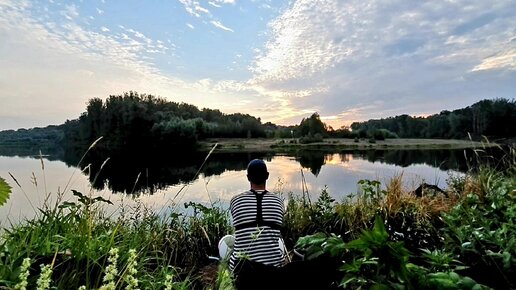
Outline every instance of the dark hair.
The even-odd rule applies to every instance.
[[[249,163],[247,167],[247,176],[249,181],[255,184],[264,184],[265,182],[268,178],[269,174],[267,170],[267,167],[264,161],[260,159],[255,159],[250,162]]]

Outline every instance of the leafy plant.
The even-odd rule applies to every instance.
[[[379,200],[384,196],[386,192],[385,191],[380,189],[381,184],[380,181],[376,180],[370,180],[365,179],[357,181],[360,188],[361,192],[364,198],[374,201],[378,201]]]
[[[4,204],[8,199],[11,192],[11,187],[4,179],[0,177],[0,206]]]
[[[469,266],[464,272],[471,276],[478,277],[486,284],[494,287],[507,288],[516,287],[516,182],[514,178],[509,178],[500,173],[487,169],[483,169],[478,174],[473,184],[470,182],[464,185],[466,195],[461,202],[454,207],[451,211],[443,215],[446,225],[443,229],[446,251],[458,256],[463,263]]]
[[[435,272],[452,271],[463,270],[467,268],[467,266],[463,266],[463,264],[458,260],[454,258],[452,253],[447,252],[441,249],[430,250],[428,249],[422,249],[423,256],[424,260],[428,266],[428,270]]]
[[[345,247],[356,254],[352,262],[348,264],[344,264],[341,268],[346,274],[341,282],[342,287],[378,284],[383,287],[394,286],[400,282],[404,282],[408,280],[408,274],[407,265],[409,254],[408,250],[404,247],[402,242],[395,242],[389,241],[389,237],[382,220],[379,216],[376,216],[375,223],[373,229],[369,231],[363,231],[359,239],[349,242]]]

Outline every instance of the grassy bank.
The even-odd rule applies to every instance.
[[[400,138],[396,139],[376,140],[373,141],[368,139],[324,139],[324,141],[305,144],[300,143],[298,139],[272,139],[258,138],[254,139],[234,138],[209,139],[199,142],[199,150],[209,151],[216,144],[218,144],[217,151],[222,152],[288,152],[294,150],[310,149],[319,150],[333,150],[331,151],[346,150],[393,149],[454,149],[477,148],[494,147],[498,145],[492,143],[485,143],[466,140],[426,139],[404,139]]]
[[[373,180],[360,180],[358,193],[343,200],[335,201],[325,190],[316,198],[306,194],[280,193],[288,202],[283,234],[291,257],[295,258],[293,251],[304,253],[306,260],[323,256],[333,261],[331,288],[374,289],[482,289],[486,288],[507,289],[516,287],[516,165],[514,151],[494,166],[479,166],[462,177],[450,178],[446,194],[429,190],[419,197],[402,187],[402,176],[394,177],[387,185]],[[106,216],[100,206],[110,206],[106,200],[75,191],[76,200],[58,202],[41,208],[36,218],[24,221],[4,230],[0,239],[0,287],[8,289],[177,289],[231,289],[231,278],[226,270],[207,257],[217,255],[217,243],[220,237],[232,231],[227,211],[215,205],[208,207],[193,203],[186,204],[193,212],[189,215],[170,211],[165,215],[149,211],[144,208],[122,209],[118,218]]]

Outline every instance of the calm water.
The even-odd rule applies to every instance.
[[[262,158],[266,160],[270,174],[268,189],[286,193],[290,192],[301,195],[304,183],[313,200],[317,198],[322,189],[326,188],[338,200],[357,191],[357,182],[362,179],[375,179],[385,182],[394,176],[402,174],[407,189],[414,189],[422,182],[433,183],[445,189],[448,175],[461,174],[466,169],[463,150],[388,150],[386,151],[363,151],[332,153],[313,151],[307,151],[289,155],[280,155],[260,153],[212,154],[196,176],[198,170],[206,157],[206,153],[163,156],[159,158],[148,158],[141,156],[131,156],[123,158],[96,156],[83,160],[83,165],[77,166],[80,157],[50,156],[41,159],[37,157],[0,156],[0,176],[6,179],[13,187],[13,192],[7,204],[0,208],[0,226],[4,227],[10,222],[15,223],[21,219],[33,217],[37,207],[42,205],[47,196],[49,202],[55,202],[57,194],[64,191],[63,200],[75,200],[69,191],[72,189],[109,199],[115,204],[106,207],[106,211],[118,214],[121,205],[129,209],[145,206],[156,211],[165,210],[172,206],[183,211],[185,202],[191,201],[203,203],[217,202],[225,208],[229,200],[235,194],[245,190],[249,187],[245,174],[245,166],[252,158]],[[17,179],[22,188],[16,185],[9,173]]]

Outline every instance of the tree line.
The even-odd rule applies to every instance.
[[[286,126],[277,125],[270,122],[262,123],[260,118],[241,113],[225,114],[218,110],[205,108],[200,109],[192,104],[171,102],[159,97],[135,92],[128,92],[120,95],[111,95],[105,100],[93,98],[88,101],[86,109],[77,119],[67,121],[61,125],[53,125],[42,128],[8,130],[0,132],[0,145],[14,147],[21,145],[48,149],[53,147],[76,148],[78,152],[92,144],[95,140],[102,136],[104,140],[96,146],[106,149],[120,151],[148,150],[178,148],[194,148],[197,141],[209,138],[295,138],[301,143],[319,142],[324,138],[369,138],[377,140],[388,138],[433,138],[462,139],[471,137],[477,140],[486,135],[490,140],[516,137],[516,128],[511,124],[516,124],[516,100],[503,99],[483,100],[465,108],[451,111],[445,111],[426,117],[414,117],[406,114],[387,118],[352,123],[350,127],[344,126],[336,130],[323,122],[317,112],[306,118],[296,125]]]
[[[89,145],[102,135],[103,137],[102,146],[113,149],[165,149],[160,147],[166,146],[167,148],[182,147],[189,147],[199,140],[216,137],[239,138],[265,137],[265,131],[260,119],[247,114],[224,114],[218,110],[208,109],[200,109],[191,104],[171,102],[153,95],[139,94],[135,92],[130,92],[120,95],[111,95],[104,101],[98,97],[89,100],[86,110],[78,119],[65,122],[64,127],[65,140],[68,144],[77,145]]]
[[[516,101],[502,98],[490,100],[483,100],[465,108],[449,111],[446,110],[436,114],[425,117],[415,117],[404,114],[398,116],[381,119],[375,119],[362,122],[355,122],[350,125],[353,132],[363,132],[369,134],[373,134],[379,130],[387,130],[395,134],[401,138],[429,138],[462,139],[467,138],[480,139],[483,135],[491,139],[507,138],[516,137]]]

